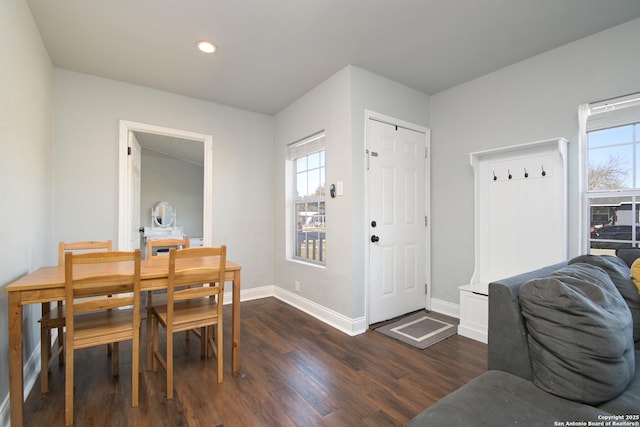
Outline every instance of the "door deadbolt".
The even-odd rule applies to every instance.
[[[377,225],[376,221],[374,220],[372,221],[371,222],[371,227],[375,228]]]

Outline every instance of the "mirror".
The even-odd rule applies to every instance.
[[[153,225],[155,226],[164,228],[172,226],[175,220],[176,213],[174,208],[170,203],[165,201],[160,201],[154,208],[152,212],[152,217]]]

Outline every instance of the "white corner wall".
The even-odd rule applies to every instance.
[[[146,88],[59,69],[55,69],[53,154],[55,191],[54,202],[55,240],[118,239],[118,145],[119,119],[213,135],[213,244],[227,244],[229,252],[229,259],[243,266],[242,289],[273,284],[273,261],[272,257],[273,225],[273,117]]]
[[[52,201],[51,184],[52,172],[51,157],[52,65],[25,1],[1,1],[0,6],[0,90],[0,199],[2,203],[0,218],[3,228],[0,243],[0,257],[2,264],[0,271],[0,288],[31,271],[52,262]],[[8,386],[7,295],[2,288],[0,292],[0,395],[0,425],[8,425]],[[36,353],[40,341],[37,321],[40,307],[32,306],[24,309],[24,354],[28,356]],[[27,360],[27,369],[36,370],[37,366],[29,365],[35,360]]]
[[[574,42],[435,95],[431,97],[432,159],[432,175],[433,297],[455,303],[459,300],[458,287],[469,283],[474,270],[474,211],[473,174],[469,161],[468,153],[564,136],[569,142],[569,257],[579,253],[578,138],[578,105],[584,103],[640,91],[638,72],[640,65],[639,45],[640,35],[640,18],[589,37]],[[521,224],[525,227],[535,227],[535,224]]]
[[[276,115],[275,126],[275,156],[274,160],[275,206],[274,276],[276,285],[297,299],[319,306],[351,321],[353,325],[362,325],[366,307],[364,275],[365,264],[364,201],[364,130],[366,109],[424,126],[428,123],[429,99],[426,95],[358,67],[347,66]],[[327,229],[328,251],[326,267],[312,266],[286,259],[286,209],[285,180],[287,145],[321,130],[326,131],[327,185],[341,181],[344,185],[344,195],[327,201]],[[300,293],[295,292],[294,282],[300,281]]]

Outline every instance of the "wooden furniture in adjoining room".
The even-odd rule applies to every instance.
[[[48,376],[51,365],[57,355],[59,365],[64,365],[64,340],[65,312],[63,303],[60,300],[52,311],[51,306],[51,302],[42,303],[42,318],[39,320],[41,333],[41,392],[44,393],[48,391]],[[101,250],[112,251],[112,240],[106,241],[97,241],[59,242],[58,249],[58,266],[64,266],[66,252],[83,251],[99,251]],[[51,329],[57,329],[58,333],[57,338],[55,343],[51,344]]]
[[[226,245],[214,248],[203,247],[179,250],[171,249],[168,261],[169,271],[167,297],[166,305],[152,306],[153,322],[153,370],[156,371],[159,363],[166,372],[166,393],[167,399],[173,398],[173,333],[200,328],[201,356],[207,357],[210,345],[217,358],[217,383],[223,383],[223,303],[226,259]],[[176,261],[199,257],[219,257],[218,268],[202,268],[194,270],[176,268]],[[166,345],[164,356],[159,349],[159,324],[166,330]]]
[[[159,295],[158,291],[154,292],[150,291],[147,292],[146,307],[146,363],[147,369],[151,369],[152,357],[152,340],[153,336],[152,331],[152,320],[151,309],[154,304],[161,305],[166,303],[166,291]],[[187,238],[182,239],[170,238],[164,239],[148,239],[146,242],[146,258],[147,260],[152,258],[154,248],[178,248],[182,249],[190,247],[190,240]],[[189,337],[186,335],[187,342]],[[154,293],[156,299],[154,300]]]
[[[99,345],[132,340],[131,398],[132,406],[138,406],[141,314],[140,309],[140,294],[141,260],[140,249],[130,252],[115,251],[78,254],[69,253],[65,254],[65,291],[66,325],[65,352],[66,357],[65,376],[65,426],[73,425],[74,397],[74,355],[76,350]],[[95,266],[94,275],[84,276],[82,266]],[[123,263],[129,264],[128,270],[124,271],[117,265]],[[117,361],[118,347],[114,345],[114,357]]]
[[[148,239],[146,246],[147,251],[146,254],[146,259],[150,259],[153,255],[153,248],[161,247],[170,249],[172,247],[184,249],[185,248],[189,248],[190,244],[190,240],[188,238],[182,239],[169,238],[167,239]]]
[[[23,426],[23,405],[24,382],[23,373],[23,306],[30,304],[40,304],[44,302],[60,301],[64,299],[64,268],[57,266],[49,266],[40,268],[7,285],[4,289],[8,294],[9,387],[11,422],[13,426]],[[232,372],[238,373],[240,368],[239,360],[240,352],[240,310],[241,266],[227,260],[225,281],[233,283],[232,300],[232,344],[231,348]],[[141,293],[151,290],[166,289],[168,285],[168,266],[165,257],[152,257],[152,260],[146,260],[141,263]],[[219,261],[215,258],[189,260],[181,263],[180,268],[197,268],[205,266],[217,265]],[[92,275],[97,275],[95,270]]]

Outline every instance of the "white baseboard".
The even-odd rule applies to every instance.
[[[438,299],[432,298],[431,301],[431,306],[430,310],[438,313],[459,319],[459,305],[454,303]]]
[[[458,334],[465,337],[487,344],[488,342],[488,335],[486,330],[478,328],[470,327],[472,326],[460,324],[458,327]]]
[[[352,319],[325,307],[320,305],[297,294],[276,286],[274,286],[274,292],[273,296],[294,307],[335,328],[350,336],[354,336],[363,333],[367,330],[366,322],[364,317]]]
[[[274,292],[273,290],[274,286],[270,285],[260,287],[241,290],[240,301],[247,301],[269,297],[274,296]],[[233,291],[229,290],[224,292],[224,305],[232,304],[232,292]]]

